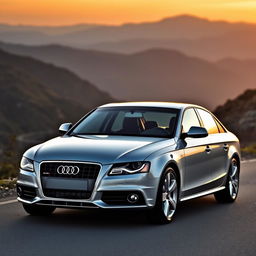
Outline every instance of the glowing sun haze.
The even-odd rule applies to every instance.
[[[129,22],[137,22],[158,20],[162,18],[186,13],[215,20],[244,21],[256,23],[256,1],[250,0],[0,0],[0,23],[19,24],[48,25],[61,25],[81,23],[94,23],[119,24]]]

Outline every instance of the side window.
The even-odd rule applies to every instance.
[[[201,109],[197,109],[204,125],[204,126],[208,132],[208,134],[212,134],[219,133],[219,131],[216,123],[212,115],[208,112]]]
[[[223,127],[218,120],[215,119],[215,121],[218,127],[219,131],[219,133],[225,133],[225,131]]]
[[[185,112],[183,116],[182,127],[182,131],[183,133],[187,133],[192,126],[199,126],[199,127],[201,126],[195,111],[193,108],[192,108],[185,110]]]

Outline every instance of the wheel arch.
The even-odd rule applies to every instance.
[[[225,184],[227,179],[228,173],[229,173],[232,159],[234,158],[236,159],[238,164],[238,169],[240,173],[240,163],[241,165],[240,161],[241,162],[239,154],[236,152],[234,152],[231,156],[228,161],[229,161],[228,164],[226,176],[225,180],[223,184]]]
[[[231,161],[234,157],[236,159],[238,164],[239,169],[240,171],[240,161],[241,163],[240,156],[239,157],[238,153],[235,152],[232,156],[231,159]]]
[[[162,175],[167,168],[172,168],[174,170],[177,177],[178,189],[178,199],[180,198],[181,184],[181,175],[178,165],[175,161],[171,161],[167,163],[164,168],[162,173]]]

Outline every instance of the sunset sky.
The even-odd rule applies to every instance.
[[[50,25],[61,25],[81,23],[94,23],[117,24],[128,22],[154,21],[166,17],[181,14],[191,14],[196,15],[214,20],[224,19],[230,21],[244,21],[256,23],[256,1],[250,0],[0,0],[0,23],[19,24]]]

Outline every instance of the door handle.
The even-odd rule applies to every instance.
[[[227,146],[229,145],[225,143],[223,146],[224,151],[228,151],[229,146]]]
[[[211,153],[212,149],[211,150],[210,146],[207,145],[205,150],[207,154],[208,152],[208,154]]]

